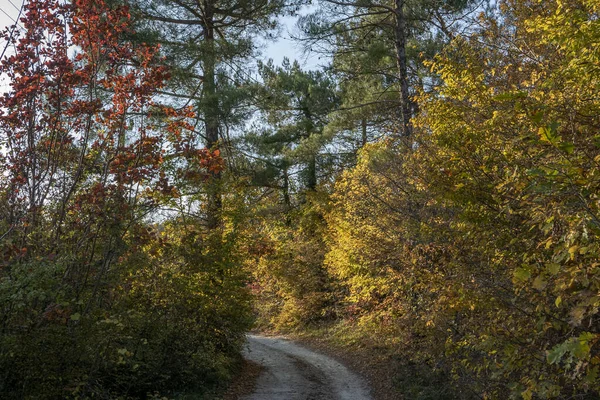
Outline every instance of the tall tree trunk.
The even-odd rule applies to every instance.
[[[406,138],[410,137],[412,133],[411,119],[412,115],[411,110],[411,101],[409,93],[406,48],[406,23],[404,9],[405,0],[395,0],[395,17],[396,21],[395,28],[395,40],[394,40],[396,52],[401,96],[402,126],[402,136]]]
[[[362,127],[361,134],[362,134],[361,147],[363,147],[367,144],[368,140],[367,133],[367,122],[366,118],[363,118],[361,122],[361,129]]]
[[[216,91],[216,59],[214,37],[214,7],[213,0],[204,0],[204,36],[206,47],[204,58],[203,108],[205,131],[207,143],[207,147],[213,151],[218,149],[219,145],[219,108],[218,99]],[[217,172],[212,174],[208,187],[207,224],[209,229],[214,230],[220,225],[222,204],[220,184],[221,178],[221,173]]]
[[[291,209],[291,200],[289,192],[289,178],[287,166],[283,172],[284,181],[283,188],[283,197],[285,209],[285,220],[286,226],[291,226],[292,221],[290,213]]]
[[[307,161],[306,184],[307,189],[311,191],[316,190],[317,182],[317,174],[316,157],[316,153],[310,155]],[[303,113],[305,117],[309,122],[309,126],[307,128],[304,136],[308,141],[313,134],[315,125],[313,121],[312,114],[308,108],[304,108]]]
[[[307,188],[312,191],[316,190],[317,182],[316,169],[316,155],[312,154],[314,155],[311,155],[308,161],[307,182]]]

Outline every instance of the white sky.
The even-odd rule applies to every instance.
[[[4,29],[6,27],[12,24],[16,20],[19,13],[19,10],[24,0],[0,0],[0,28]],[[0,49],[0,54],[4,47],[4,43],[0,43],[2,47]]]
[[[12,23],[11,18],[15,20],[18,14],[18,11],[22,4],[22,0],[0,0],[0,26],[4,27]]]
[[[296,24],[298,16],[307,14],[314,11],[317,8],[314,6],[303,6],[296,16],[291,16],[280,18],[282,28],[280,37],[274,42],[266,43],[266,49],[263,51],[262,60],[273,59],[275,64],[280,65],[284,57],[294,60],[298,60],[301,66],[306,69],[316,69],[324,63],[316,54],[303,54],[301,43],[297,43],[291,39],[291,35],[296,32]]]
[[[17,20],[16,19],[19,13],[19,9],[24,1],[22,0],[0,0],[0,27],[2,30],[9,25],[13,24],[13,20]],[[0,93],[5,92],[8,88],[8,83],[4,77],[0,76]],[[4,49],[5,45],[5,41],[0,39],[0,55]],[[9,48],[5,54],[5,58],[7,54],[11,54],[11,49]]]

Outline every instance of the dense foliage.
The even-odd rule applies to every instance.
[[[506,0],[485,4],[464,0],[322,1],[299,22],[305,45],[331,57],[328,67],[311,71],[287,59],[280,65],[255,61],[261,35],[273,34],[278,17],[306,2],[161,0],[124,2],[31,0],[24,7],[23,30],[7,29],[2,35],[16,52],[0,61],[0,73],[11,82],[0,102],[0,393],[7,398],[145,398],[194,391],[201,397],[230,378],[254,311],[258,329],[318,333],[340,344],[368,346],[378,356],[384,353],[400,399],[598,399],[600,395],[600,117],[600,6],[597,0]]]
[[[326,253],[323,259],[332,296],[320,313],[336,324],[335,334],[352,330],[365,337],[377,337],[397,355],[417,365],[424,365],[456,388],[411,391],[411,383],[403,382],[402,391],[407,398],[598,398],[600,362],[598,232],[598,117],[600,74],[596,46],[600,36],[597,1],[503,1],[496,15],[481,15],[478,29],[467,35],[456,36],[429,65],[437,86],[420,88],[419,111],[412,138],[394,136],[399,125],[390,123],[383,127],[391,137],[362,148],[357,165],[339,176],[326,215]],[[291,301],[287,301],[278,315],[290,315]],[[293,275],[299,287],[307,287],[302,274]],[[295,328],[314,321],[314,311]],[[290,295],[278,278],[274,287]],[[305,301],[296,307],[306,311],[313,305]],[[302,241],[297,238],[287,250],[297,248]]]
[[[0,123],[3,150],[0,183],[1,236],[0,293],[0,390],[3,398],[95,398],[142,397],[155,391],[181,390],[186,387],[207,387],[228,377],[249,322],[247,295],[231,246],[235,238],[202,229],[200,217],[175,211],[160,217],[157,211],[180,203],[177,185],[202,185],[206,175],[223,167],[219,156],[199,146],[188,121],[194,116],[188,108],[176,109],[156,103],[154,93],[164,85],[169,74],[158,58],[158,48],[122,41],[130,32],[130,17],[127,7],[108,8],[103,2],[38,0],[28,2],[22,22],[26,29],[19,37],[9,36],[17,51],[0,64],[1,71],[11,79],[11,90],[3,95]]]

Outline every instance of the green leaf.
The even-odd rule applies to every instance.
[[[531,116],[531,120],[536,123],[536,124],[541,122],[543,118],[544,114],[543,112],[539,111],[538,111]]]
[[[80,320],[81,316],[81,314],[79,313],[75,313],[71,315],[70,319],[74,321],[76,321]]]
[[[559,362],[567,351],[566,348],[565,343],[564,343],[557,345],[550,350],[547,354],[547,361],[551,364],[555,364]]]
[[[583,359],[587,358],[590,353],[591,348],[590,343],[592,341],[596,338],[597,335],[589,332],[584,332],[574,341],[571,350],[572,354],[579,359]]]
[[[533,168],[528,170],[527,169],[527,174],[531,176],[545,176],[546,174],[545,170],[544,170],[540,168]]]
[[[547,263],[546,265],[546,269],[551,275],[555,275],[559,273],[561,268],[561,265],[557,263]]]
[[[584,381],[589,384],[591,384],[595,382],[597,382],[599,375],[599,368],[600,367],[596,366],[590,369],[589,369],[585,377],[584,376]]]
[[[569,142],[562,142],[561,144],[560,142],[559,148],[569,154],[572,154],[574,150],[574,144]]]
[[[579,246],[578,245],[574,245],[569,248],[568,252],[570,256],[570,258],[572,261],[575,257],[575,253],[576,254],[579,248]]]
[[[516,280],[522,282],[526,281],[531,278],[531,273],[529,269],[523,268],[518,268],[514,273],[513,275]]]
[[[538,130],[538,135],[541,141],[557,146],[561,145],[561,138],[557,132],[559,124],[554,122],[545,127],[540,127]]]
[[[543,276],[539,275],[534,279],[533,286],[534,288],[541,291],[542,290],[546,287],[547,283]]]

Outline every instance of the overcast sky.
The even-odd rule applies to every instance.
[[[0,26],[4,27],[12,23],[12,20],[16,19],[20,7],[22,3],[22,0],[0,0]]]
[[[299,16],[288,16],[280,19],[282,27],[280,36],[277,41],[268,43],[262,58],[266,60],[270,58],[277,64],[280,64],[285,56],[292,60],[296,59],[306,69],[317,69],[319,65],[324,64],[315,54],[303,54],[302,49],[300,44],[293,41],[289,35],[296,33],[296,23]],[[315,6],[302,7],[298,14],[305,15],[315,10]]]

